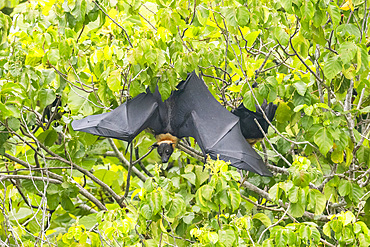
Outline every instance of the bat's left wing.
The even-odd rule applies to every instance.
[[[72,126],[75,131],[82,131],[96,135],[118,139],[130,142],[142,131],[148,127],[158,131],[161,129],[161,124],[159,119],[158,104],[152,93],[148,92],[140,94],[134,98],[124,103],[112,111],[110,112],[97,115],[92,115],[82,119],[73,121]]]
[[[259,174],[265,176],[271,176],[272,174],[265,165],[262,159],[246,141],[243,137],[240,128],[239,119],[227,110],[215,99],[201,79],[193,72],[188,77],[186,81],[181,82],[178,86],[178,90],[171,96],[176,103],[173,109],[172,119],[174,128],[178,130],[177,136],[181,138],[188,136],[194,137],[199,145],[204,154],[209,154],[214,160],[219,154],[219,158],[226,161],[230,161],[232,166]]]

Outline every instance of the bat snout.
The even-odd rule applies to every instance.
[[[172,145],[168,143],[162,143],[158,146],[157,150],[158,154],[162,157],[161,158],[162,163],[167,163],[169,160],[174,150],[173,149]]]
[[[163,157],[162,155],[161,160],[162,158],[162,163],[168,163],[169,159],[169,157]]]

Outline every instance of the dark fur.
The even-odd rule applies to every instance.
[[[261,126],[264,132],[267,133],[269,125],[267,121],[264,118],[260,108],[256,105],[256,112],[251,111],[246,108],[242,103],[238,108],[232,111],[232,113],[240,118],[241,126],[241,130],[244,137],[248,142],[252,145],[264,138],[263,134],[254,120],[256,118],[258,122]],[[261,106],[262,109],[265,113],[270,122],[273,120],[277,107],[278,106],[272,103],[267,104],[266,99]]]

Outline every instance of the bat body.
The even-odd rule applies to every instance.
[[[267,133],[269,125],[267,121],[264,118],[260,108],[256,105],[256,112],[251,111],[246,108],[243,104],[240,104],[239,107],[233,110],[232,113],[240,118],[241,126],[241,130],[243,135],[250,144],[253,145],[262,140],[264,136],[263,134],[253,119],[256,119],[262,128],[265,133]],[[273,120],[277,107],[278,106],[272,103],[267,104],[266,99],[261,106],[262,109],[265,113],[270,122]]]
[[[261,175],[268,176],[272,175],[265,165],[262,159],[245,140],[241,133],[239,119],[224,108],[212,95],[202,80],[194,72],[188,75],[187,80],[180,82],[167,100],[163,101],[157,88],[154,93],[147,91],[126,102],[111,112],[98,115],[92,115],[80,120],[73,121],[72,126],[74,130],[86,132],[97,135],[114,138],[130,142],[144,129],[149,128],[153,131],[157,139],[157,150],[163,162],[167,162],[173,151],[178,140],[184,137],[192,137],[196,140],[204,155],[209,155],[215,160],[219,154],[220,159],[228,161],[237,168],[254,172]]]

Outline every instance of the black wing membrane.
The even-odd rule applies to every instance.
[[[76,120],[72,122],[72,128],[76,131],[82,131],[96,135],[118,139],[130,142],[143,130],[149,127],[153,129],[161,129],[161,124],[158,118],[158,104],[151,93],[149,92],[140,94],[131,100],[129,100],[110,112],[97,115],[92,115],[80,120]]]
[[[242,103],[238,108],[232,111],[232,113],[240,118],[241,125],[241,129],[243,136],[247,139],[257,139],[265,137],[253,119],[256,119],[262,128],[265,133],[267,133],[269,125],[267,121],[264,119],[263,114],[258,106],[256,106],[256,112],[251,111],[246,108]],[[265,113],[270,122],[273,120],[277,107],[278,106],[272,103],[267,104],[266,99],[261,106],[262,109]]]
[[[263,176],[272,176],[271,172],[267,169],[262,159],[246,141],[243,137],[240,128],[239,118],[235,116],[228,111],[215,99],[201,79],[193,72],[188,76],[187,80],[180,83],[177,88],[179,89],[171,96],[176,103],[173,112],[173,125],[178,131],[177,136],[181,138],[188,136],[195,138],[204,154],[208,154],[215,160],[219,154],[219,158],[225,161],[230,161],[231,165],[244,170],[248,170]]]

